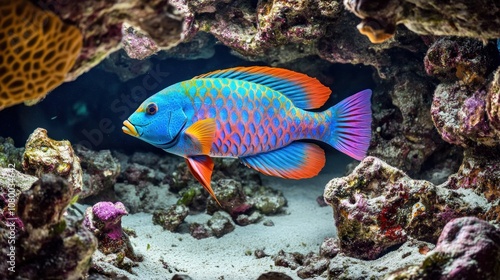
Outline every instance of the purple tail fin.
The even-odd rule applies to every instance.
[[[345,99],[336,105],[329,109],[332,114],[330,139],[324,139],[325,141],[338,150],[352,157],[357,160],[362,160],[366,155],[370,143],[371,135],[371,124],[372,120],[371,103],[371,97],[372,91],[368,89],[357,93]]]

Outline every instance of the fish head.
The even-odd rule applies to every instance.
[[[187,122],[187,117],[181,105],[177,102],[176,98],[169,98],[168,96],[156,94],[152,96],[144,101],[130,117],[123,122],[122,131],[126,134],[133,136],[160,148],[167,149],[174,146],[177,142],[181,133],[185,127]]]

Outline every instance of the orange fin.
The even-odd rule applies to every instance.
[[[200,120],[191,125],[190,127],[185,130],[185,134],[189,136],[196,143],[200,145],[200,149],[202,154],[206,155],[210,153],[211,148],[213,140],[215,136],[216,128],[216,123],[214,118],[207,118],[209,119]]]
[[[266,86],[283,94],[289,98],[297,107],[304,109],[315,109],[323,106],[330,96],[331,90],[327,87],[323,85],[316,79],[304,74],[281,68],[257,66],[251,67],[238,67],[215,71],[194,77],[193,79],[208,78],[223,78],[247,81],[252,82]]]
[[[301,179],[315,177],[325,165],[325,155],[323,149],[316,145],[311,143],[299,142],[294,142],[289,145],[273,151],[240,158],[245,165],[265,174],[289,179]]]
[[[211,187],[211,177],[214,165],[212,160],[209,156],[203,155],[198,156],[186,157],[186,162],[190,171],[197,180],[201,183],[205,190],[209,192],[209,193],[220,206],[219,200],[218,201],[212,188]]]

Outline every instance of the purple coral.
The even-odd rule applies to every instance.
[[[86,227],[97,235],[105,235],[113,240],[117,240],[121,238],[123,233],[121,226],[121,217],[128,214],[124,206],[121,202],[117,202],[114,204],[111,202],[99,202],[92,207],[87,210],[84,221],[84,226]]]

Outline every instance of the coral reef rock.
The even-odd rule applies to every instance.
[[[22,221],[18,216],[16,209],[19,196],[24,192],[29,190],[34,183],[39,179],[33,176],[24,174],[11,167],[5,168],[0,167],[0,218],[0,223],[4,223],[10,229],[23,229],[24,225]]]
[[[255,207],[261,214],[265,215],[269,215],[278,214],[283,211],[285,206],[287,205],[287,201],[281,192],[274,190],[270,188],[263,187],[259,187],[251,191],[250,195],[252,198]]]
[[[209,199],[207,205],[207,213],[211,214],[220,209],[230,214],[230,215],[237,224],[243,226],[260,221],[263,215],[272,215],[284,212],[287,201],[281,192],[267,187],[258,185],[255,183],[246,183],[247,186],[243,188],[240,182],[232,179],[219,179],[213,189],[221,205],[218,205],[213,199]],[[243,179],[241,182],[246,182]]]
[[[189,225],[189,229],[191,236],[197,239],[202,239],[207,238],[213,236],[213,234],[211,230],[207,225],[198,223],[193,223]]]
[[[497,46],[491,42],[482,42],[468,38],[443,37],[438,39],[429,47],[424,60],[425,67],[428,74],[436,77],[442,81],[437,87],[434,93],[431,111],[432,119],[442,139],[449,143],[466,148],[478,146],[494,147],[499,145],[500,130],[498,128],[498,102],[500,94],[500,68],[498,68],[500,61]]]
[[[192,223],[189,228],[191,234],[194,238],[199,239],[207,238],[213,236],[219,238],[226,234],[230,233],[235,229],[235,225],[232,223],[231,219],[228,214],[222,211],[219,211],[214,213],[210,219],[205,223],[207,224]]]
[[[73,80],[99,63],[111,53],[119,49],[123,44],[130,57],[141,58],[151,55],[158,49],[167,49],[175,46],[183,40],[182,34],[190,25],[181,9],[183,5],[178,6],[170,1],[153,1],[137,0],[125,2],[117,0],[103,1],[86,0],[74,2],[55,0],[36,0],[37,4],[51,10],[66,22],[72,23],[81,31],[83,38],[82,51],[66,80]]]
[[[141,60],[131,59],[128,56],[123,50],[120,50],[110,54],[100,65],[101,68],[107,72],[114,73],[118,77],[120,81],[125,82],[145,74],[149,71],[153,69],[153,63],[148,59]]]
[[[152,153],[141,153],[137,152],[130,156],[114,153],[115,157],[120,159],[121,172],[117,179],[117,183],[114,186],[114,190],[118,199],[126,206],[130,213],[145,212],[152,213],[156,210],[165,209],[176,203],[177,197],[168,190],[173,186],[167,182],[175,176],[167,176],[174,172],[176,166],[174,158],[167,156],[161,157]]]
[[[319,253],[311,252],[304,254],[296,252],[286,252],[282,250],[272,257],[276,266],[280,266],[287,267],[296,271],[297,276],[303,279],[315,278],[328,279],[381,279],[390,272],[398,271],[416,263],[422,262],[426,257],[428,252],[435,247],[433,244],[413,239],[409,240],[397,248],[395,248],[379,258],[374,260],[363,260],[347,256],[344,254],[339,254],[338,240],[334,238],[327,238],[320,247]],[[261,257],[268,257],[263,252]]]
[[[220,209],[221,209],[230,214],[233,219],[237,219],[238,215],[247,213],[252,210],[253,206],[249,201],[242,187],[241,183],[235,180],[231,179],[221,179],[215,182],[217,186],[213,187],[214,192],[220,203],[220,205],[216,203],[214,199],[209,199],[207,206],[207,212],[210,214],[214,213]]]
[[[7,256],[12,253],[10,240],[15,240],[14,260],[15,272],[7,270],[11,266],[6,260],[0,263],[3,279],[83,279],[90,266],[90,259],[97,246],[95,237],[86,228],[81,225],[81,220],[76,219],[67,209],[73,197],[74,187],[65,179],[53,174],[44,174],[38,179],[26,190],[20,191],[14,211],[22,222],[22,225],[12,225],[2,222],[0,226],[0,242],[2,255]],[[1,191],[9,191],[9,187],[21,185],[24,179],[16,172],[8,181],[8,185],[4,185],[6,181],[0,180]]]
[[[235,228],[234,224],[231,222],[231,218],[227,216],[228,215],[221,211],[218,211],[213,214],[211,218],[207,221],[207,226],[211,229],[214,236],[218,238],[219,238],[228,233],[232,232]]]
[[[83,189],[78,198],[84,198],[93,195],[95,195],[104,190],[112,189],[120,172],[120,164],[116,158],[114,158],[109,150],[94,151],[90,150],[83,146],[79,145],[75,145],[75,153],[78,155],[83,172]]]
[[[258,280],[292,280],[294,279],[284,273],[271,271],[272,272],[267,272],[260,275],[257,279]]]
[[[20,171],[22,170],[22,156],[25,148],[17,148],[14,146],[14,142],[12,138],[6,138],[0,137],[0,167],[6,168],[8,167],[12,167]]]
[[[396,32],[396,25],[402,23],[409,29],[419,34],[426,35],[447,35],[464,36],[485,39],[500,38],[500,31],[497,26],[500,26],[500,19],[498,15],[500,12],[500,3],[492,0],[488,0],[470,1],[466,0],[452,1],[442,1],[426,0],[417,2],[410,0],[394,0],[378,1],[356,0],[344,0],[345,7],[358,16],[362,21],[358,26],[359,31],[363,34],[367,35],[371,42],[380,43],[385,41],[394,36]]]
[[[121,225],[121,217],[128,214],[124,206],[121,202],[114,203],[110,202],[99,202],[85,211],[85,217],[83,225],[95,234],[99,241],[98,249],[102,251],[106,254],[121,251],[124,246],[127,251],[127,247],[122,245],[127,244],[126,240],[121,240],[124,235]]]
[[[408,62],[410,68],[402,73],[398,73],[399,70],[393,69],[394,73],[389,80],[383,82],[382,87],[390,94],[392,104],[380,106],[386,102],[377,103],[374,115],[375,132],[372,137],[373,146],[369,149],[369,154],[380,158],[412,175],[418,174],[426,161],[434,154],[439,152],[444,143],[436,132],[429,111],[431,106],[430,102],[435,86],[426,79],[423,67],[414,65],[414,62]],[[377,100],[384,100],[386,93],[376,92]],[[390,68],[398,68],[394,65]]]
[[[445,227],[434,250],[430,252],[420,266],[413,265],[399,271],[390,274],[384,279],[441,279],[445,280],[458,279],[479,279],[492,280],[497,279],[500,274],[500,229],[482,220],[472,217],[465,217],[452,220]]]
[[[8,0],[0,0],[0,27],[0,74],[0,110],[24,102],[29,105],[34,104],[44,98],[46,94],[61,84],[65,79],[67,74],[74,65],[82,46],[82,36],[78,28],[63,22],[52,12],[43,10],[27,0],[12,1]]]
[[[458,79],[462,81],[462,84],[483,83],[485,78],[489,75],[498,63],[498,51],[495,44],[491,43],[485,43],[471,38],[449,37],[440,37],[433,42],[427,51],[424,60],[425,70],[430,75],[438,78],[442,81],[452,81]]]
[[[418,62],[421,66],[421,61],[419,53],[427,49],[420,36],[406,30],[396,34],[395,38],[383,44],[374,45],[361,34],[355,32],[355,27],[354,23],[356,20],[353,14],[343,9],[335,21],[324,21],[327,23],[325,35],[318,41],[317,54],[323,59],[332,63],[342,63],[370,65],[374,67],[381,78],[386,79],[394,76],[393,71],[406,71]]]
[[[126,22],[122,23],[122,37],[121,41],[124,50],[130,58],[140,60],[144,59],[159,51],[159,46],[146,34],[145,34],[139,29],[133,26]]]
[[[432,244],[414,240],[408,241],[398,248],[375,260],[370,261],[366,261],[339,254],[330,261],[327,272],[327,279],[331,280],[338,279],[383,279],[388,273],[399,270],[411,265],[422,262],[425,258],[428,250],[434,247]],[[413,279],[422,279],[420,278],[410,278]],[[434,278],[429,278],[430,280]]]
[[[366,157],[349,176],[333,179],[327,185],[324,193],[325,201],[333,207],[336,224],[342,252],[352,257],[367,259],[375,259],[392,246],[401,245],[410,237],[430,242],[436,242],[445,224],[453,218],[472,215],[477,216],[486,213],[496,201],[488,201],[484,194],[476,193],[473,189],[467,188],[449,189],[450,180],[437,187],[428,181],[411,179],[403,172],[374,157]]]
[[[8,167],[6,168],[0,167],[0,183],[2,183],[2,186],[8,185],[11,187],[15,188],[16,192],[16,197],[19,196],[21,191],[25,191],[29,189],[32,185],[34,183],[37,181],[37,177],[25,174],[18,171],[12,167]],[[9,197],[7,196],[4,195],[9,193],[10,191],[7,192],[3,192],[4,197]]]
[[[238,215],[238,216],[235,221],[238,225],[243,226],[259,222],[262,218],[262,213],[261,215],[258,211],[254,211],[253,213],[249,215],[243,214]],[[269,223],[265,224],[263,225],[269,225]]]
[[[209,32],[225,45],[247,56],[255,56],[283,45],[291,43],[306,46],[313,44],[325,34],[326,28],[325,21],[335,18],[342,9],[341,4],[337,1],[292,1],[277,0],[273,1],[260,1],[256,4],[246,1],[238,1],[234,3],[223,1],[219,2],[215,1],[188,1],[187,13],[196,15],[195,20],[200,31]]]
[[[22,165],[25,172],[28,174],[40,177],[44,174],[51,173],[65,178],[73,187],[74,192],[73,195],[77,195],[82,189],[83,184],[82,177],[82,172],[79,158],[75,154],[70,142],[65,140],[59,141],[54,140],[48,137],[46,129],[41,128],[37,128],[29,137],[26,143],[24,152]]]
[[[444,140],[452,144],[459,145],[465,148],[480,145],[491,147],[500,145],[500,131],[498,128],[498,118],[496,110],[500,94],[500,67],[495,73],[493,81],[488,86],[475,89],[471,89],[459,82],[451,83],[443,83],[438,86],[435,92],[431,112],[433,120],[438,131]]]
[[[206,210],[206,200],[207,202],[206,192],[201,186],[197,186],[191,185],[190,187],[183,189],[179,192],[180,197],[177,202],[177,204],[181,204],[189,207],[190,211],[195,212],[202,212]]]
[[[303,264],[304,259],[304,255],[300,253],[296,252],[290,253],[280,250],[274,257],[273,255],[274,264],[277,266],[287,267],[293,270],[295,270]]]
[[[482,213],[478,216],[489,221],[500,223],[500,148],[492,149],[485,149],[478,147],[479,148],[465,150],[463,161],[457,173],[451,175],[443,185],[451,189],[455,189],[465,195],[469,191],[473,191],[475,195],[479,195],[485,199],[491,206],[486,213]]]
[[[337,239],[330,237],[326,238],[320,246],[319,256],[323,256],[329,258],[334,258],[340,251]]]
[[[316,254],[312,253],[305,256],[302,267],[298,268],[297,273],[298,276],[303,279],[309,278],[322,275],[327,269],[329,265],[329,259],[319,256]]]
[[[113,202],[99,202],[85,211],[85,217],[83,225],[95,235],[98,241],[98,250],[108,257],[100,259],[97,255],[96,261],[93,260],[92,269],[103,272],[108,265],[104,263],[110,263],[119,268],[131,272],[131,268],[136,265],[135,261],[142,261],[142,256],[135,253],[128,236],[123,230],[121,226],[121,217],[128,214],[122,202],[111,203]]]
[[[173,205],[165,210],[156,210],[153,214],[152,221],[153,219],[153,224],[160,225],[164,228],[172,232],[174,232],[189,214],[189,210],[183,203],[178,205]]]
[[[215,54],[215,49],[216,39],[212,35],[203,32],[199,32],[192,38],[188,41],[183,42],[176,46],[170,49],[163,51],[159,52],[157,55],[159,59],[173,58],[186,60],[190,60],[207,59],[212,58]]]
[[[486,111],[489,121],[491,127],[496,131],[498,136],[500,129],[500,67],[495,72],[492,80],[488,89],[486,99]]]

